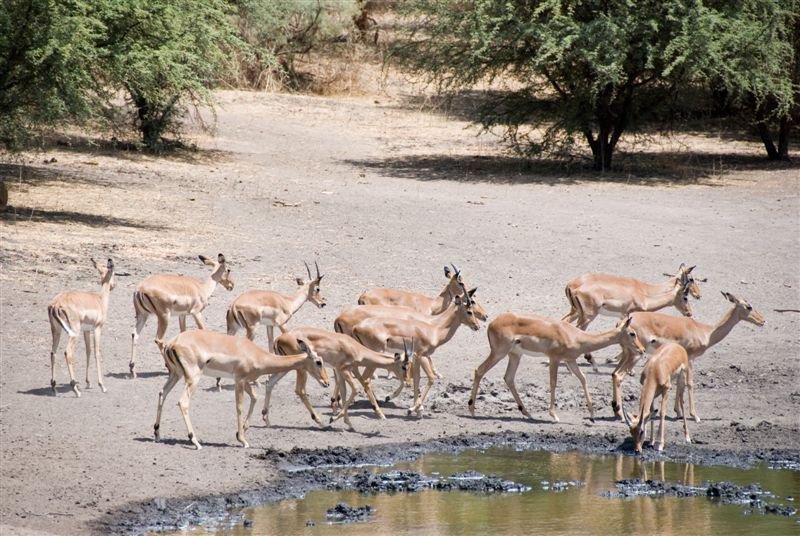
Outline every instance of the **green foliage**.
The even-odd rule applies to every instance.
[[[126,92],[135,110],[133,122],[141,133],[144,144],[149,147],[158,146],[164,133],[170,130],[176,131],[187,105],[210,104],[209,88],[216,82],[215,77],[225,60],[224,48],[236,44],[229,22],[226,3],[222,0],[207,0],[200,2],[189,0],[107,0],[97,12],[106,30],[103,37],[98,43],[98,72],[106,88],[113,90],[119,88]]]
[[[352,28],[352,20],[357,11],[358,3],[354,0],[236,0],[234,4],[236,8],[235,24],[240,37],[247,47],[234,51],[237,61],[230,65],[231,73],[229,77],[235,85],[262,88],[273,80],[278,80],[280,86],[294,88],[301,86],[302,77],[297,68],[297,61],[321,44],[338,39]]]
[[[547,0],[508,0],[502,3],[491,0],[412,0],[405,9],[409,30],[392,53],[406,68],[447,92],[502,78],[512,80],[516,89],[493,95],[479,113],[484,128],[502,125],[508,141],[522,153],[537,154],[567,151],[582,137],[592,149],[595,170],[609,170],[613,151],[622,133],[664,117],[674,97],[707,79],[723,80],[728,86],[784,95],[785,48],[778,33],[779,17],[761,18],[779,10],[780,0],[748,0],[746,10],[740,9],[742,2],[719,2],[706,5],[693,1]]]
[[[91,102],[87,96],[95,86],[91,71],[86,67],[94,64],[97,52],[93,45],[103,29],[91,15],[90,1],[77,0],[67,1],[45,0],[4,0],[0,9],[0,146],[15,149],[28,142],[33,125],[56,125],[64,122],[84,119],[91,114]]]

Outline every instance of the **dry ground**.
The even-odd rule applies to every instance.
[[[577,380],[562,368],[558,394],[560,425],[547,418],[547,370],[542,359],[527,359],[518,373],[518,385],[535,420],[521,419],[502,380],[504,366],[491,371],[484,381],[475,419],[468,416],[466,402],[474,368],[487,356],[486,332],[461,331],[434,356],[444,378],[433,389],[424,420],[406,419],[407,392],[380,422],[363,403],[353,412],[356,431],[316,428],[293,393],[293,381],[280,383],[273,398],[273,425],[249,430],[250,451],[236,446],[233,391],[215,392],[209,378],[193,400],[192,416],[203,451],[190,450],[177,407],[178,389],[165,408],[161,444],[151,440],[158,393],[166,377],[154,343],[155,321],[146,326],[139,352],[139,380],[126,377],[133,320],[131,290],[149,273],[168,271],[201,276],[206,272],[195,256],[223,253],[231,260],[237,287],[231,295],[218,288],[205,314],[211,328],[224,329],[224,309],[236,293],[257,287],[291,292],[305,260],[320,262],[328,309],[301,308],[292,325],[331,326],[336,314],[366,288],[381,285],[439,292],[444,264],[455,263],[491,315],[510,309],[561,317],[568,308],[562,291],[567,280],[586,271],[608,271],[653,281],[687,261],[709,280],[695,309],[698,318],[713,323],[727,308],[721,289],[749,299],[768,321],[763,328],[742,324],[698,362],[698,409],[704,421],[691,427],[699,449],[800,449],[798,361],[800,354],[800,173],[797,168],[766,165],[758,145],[687,135],[643,149],[650,152],[608,179],[525,166],[501,155],[495,138],[475,135],[460,117],[409,110],[398,96],[339,99],[222,92],[218,131],[213,139],[197,134],[198,152],[160,158],[80,143],[26,155],[26,170],[7,164],[13,210],[0,218],[1,305],[0,368],[0,533],[86,533],[99,516],[154,497],[190,496],[252,488],[273,480],[276,468],[252,457],[265,447],[360,446],[504,430],[625,437],[624,425],[607,418],[590,424]],[[113,258],[122,276],[113,294],[102,347],[108,394],[91,387],[78,399],[69,392],[63,357],[57,362],[58,395],[50,395],[46,304],[59,290],[97,288],[89,258]],[[595,375],[586,369],[598,414],[610,418],[610,367]],[[309,387],[313,403],[323,412],[329,395],[316,384]],[[660,166],[669,159],[675,166],[641,174],[648,161]],[[668,442],[679,441],[680,426],[668,426]],[[82,341],[78,348],[77,374],[84,375]],[[634,378],[624,384],[629,397],[636,393]],[[611,325],[601,319],[592,329]],[[599,352],[601,361],[615,352]]]

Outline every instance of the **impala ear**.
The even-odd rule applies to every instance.
[[[198,257],[201,261],[203,263],[207,265],[209,265],[213,264],[208,258],[202,255],[198,255]]]
[[[628,328],[630,325],[632,321],[632,316],[630,315],[629,314],[626,318],[624,325],[624,328]]]
[[[298,286],[300,286],[304,285],[305,281],[301,278],[299,277],[295,279]]]
[[[451,272],[449,267],[445,265],[444,270],[444,274],[446,278],[450,278],[450,276]]]
[[[107,261],[107,265],[106,266],[109,271],[113,271],[114,269],[114,264],[112,259],[108,259]]]
[[[306,342],[301,339],[297,339],[297,343],[300,350],[306,353],[309,353],[309,349],[306,343]]]
[[[735,297],[731,294],[727,292],[723,291],[721,291],[722,295],[729,301],[733,303],[737,302],[736,301]]]
[[[685,270],[687,274],[688,274],[692,272],[696,267],[696,265],[694,265]]]
[[[467,292],[467,293],[470,298],[474,295],[477,290],[477,287],[475,287]]]

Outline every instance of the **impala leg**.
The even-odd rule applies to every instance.
[[[682,411],[683,417],[683,427],[685,439],[685,442],[689,443],[693,442],[692,441],[688,428],[688,425],[685,411]],[[684,372],[690,377],[687,377],[687,382],[689,385],[689,393],[690,407],[693,400],[693,386],[691,382],[690,372]],[[680,399],[680,404],[683,405],[684,401]],[[681,408],[682,410],[685,408]]]
[[[243,413],[244,399],[243,401],[244,389],[244,384],[247,382],[243,380],[235,380],[235,401],[237,417],[237,426],[236,439],[241,443],[244,448],[249,448],[249,445],[246,440],[244,433],[245,429],[244,424]]]
[[[599,309],[587,308],[586,304],[581,304],[583,308],[582,312],[577,320],[576,325],[580,330],[585,331],[589,325],[599,314]],[[594,359],[591,353],[584,354],[584,359],[590,363],[594,371],[599,372]]]
[[[266,324],[266,329],[268,341],[268,348],[270,352],[275,352],[274,337],[274,326],[270,324]]]
[[[549,366],[550,399],[549,413],[554,422],[560,422],[555,410],[555,391],[557,384],[558,368],[559,364],[558,360],[550,359]]]
[[[687,387],[688,396],[689,402],[689,410],[690,414],[694,419],[696,423],[700,423],[700,419],[697,413],[695,406],[694,393],[694,389],[693,372],[691,362],[688,368],[685,369],[685,383]],[[681,397],[681,403],[683,403],[683,399]]]
[[[272,374],[269,379],[265,384],[265,396],[264,405],[262,411],[262,418],[266,425],[270,426],[269,417],[269,408],[273,387],[288,373],[285,372],[281,373]]]
[[[671,388],[667,387],[663,390],[662,396],[661,403],[660,401],[659,438],[658,450],[659,452],[663,451],[665,440],[664,433],[665,435],[665,420],[667,407],[668,397],[670,389]],[[685,422],[685,415],[684,420]]]
[[[166,397],[176,384],[180,378],[179,373],[170,369],[169,372],[169,376],[165,384],[159,393],[157,413],[156,421],[154,425],[154,436],[156,441],[160,441],[160,424],[163,406]]]
[[[510,347],[498,348],[492,347],[489,356],[475,369],[471,395],[468,403],[468,407],[471,415],[474,416],[475,404],[476,404],[479,385],[483,377],[507,355],[510,349]]]
[[[295,391],[298,397],[299,397],[310,414],[312,419],[320,426],[324,426],[320,417],[311,404],[305,389],[307,382],[308,375],[306,371],[298,370],[297,372],[296,387]]]
[[[344,422],[351,430],[355,430],[355,429],[350,420],[348,410],[350,406],[353,402],[358,391],[358,387],[354,380],[350,371],[343,370],[339,372],[341,376],[349,386],[351,390],[350,394],[343,403],[342,407],[338,414],[330,418],[330,424],[334,423],[337,419],[343,418]],[[343,382],[343,395],[346,394],[346,388]]]
[[[98,380],[98,385],[103,393],[108,392],[103,383],[101,349],[100,351],[101,343],[102,328],[98,326],[94,331],[94,337],[93,346],[96,364]],[[87,379],[87,386],[88,384],[88,377]]]
[[[371,387],[371,383],[368,377],[366,378],[358,371],[357,367],[353,367],[353,374],[362,386],[372,406],[374,411],[379,419],[387,419],[377,404],[377,400]]]
[[[418,417],[422,416],[425,400],[436,378],[433,368],[430,356],[421,356],[420,367],[425,371],[427,378],[427,383],[421,395],[413,408],[416,412]],[[415,391],[418,392],[420,371],[418,368],[415,372]]]
[[[522,355],[513,351],[509,354],[509,358],[504,378],[505,382],[511,392],[514,399],[517,404],[518,408],[525,417],[531,418],[530,414],[524,406],[515,386],[515,379],[519,364],[520,364]]]
[[[198,329],[202,330],[206,330],[207,329],[202,316],[201,312],[197,312],[195,313],[191,313],[191,315]]]
[[[148,313],[137,310],[136,311],[136,324],[131,337],[132,342],[131,347],[131,356],[129,366],[130,373],[132,378],[136,378],[135,367],[135,353],[137,340],[148,319],[149,315]]]
[[[56,356],[60,342],[62,329],[59,325],[54,325],[54,323],[51,319],[51,325],[52,343],[50,355],[51,369],[51,380],[50,385],[54,395],[56,394],[55,368]]]
[[[334,387],[331,394],[330,401],[330,407],[332,411],[336,411],[339,406],[341,400],[339,392],[340,392],[340,385],[341,379],[338,370],[334,368],[333,371],[334,383]]]
[[[631,358],[627,351],[623,351],[619,362],[612,373],[612,410],[617,418],[622,418],[622,405],[621,384],[625,377],[626,372],[631,365],[629,362]]]
[[[588,388],[587,382],[585,376],[580,369],[575,361],[566,361],[565,363],[568,369],[577,377],[581,384],[583,389],[590,416],[590,420],[594,423],[594,415],[593,406]]]
[[[246,431],[250,426],[250,420],[255,406],[257,402],[258,397],[254,390],[253,385],[248,380],[243,383],[245,384],[244,388],[246,392],[250,398],[250,402],[248,412],[244,422],[244,430]]]
[[[92,336],[91,332],[87,331],[83,331],[83,334],[86,356],[85,385],[88,390],[90,388],[89,371],[90,363],[91,359],[92,341]]]
[[[166,311],[163,313],[157,315],[158,324],[157,329],[156,337],[154,341],[162,354],[163,358],[163,350],[165,342],[164,338],[169,322],[170,317],[171,315],[170,311]]]
[[[185,332],[187,328],[186,323],[186,315],[182,314],[180,315],[179,316],[179,328],[180,332]]]
[[[77,335],[68,338],[65,354],[65,357],[70,377],[70,385],[78,398],[81,394],[78,388],[77,382],[75,378],[73,363],[74,353],[78,338]]]
[[[184,419],[188,434],[189,439],[195,446],[198,451],[202,448],[194,433],[189,414],[189,407],[190,401],[199,383],[190,378],[186,378],[186,384],[178,405],[181,413]]]
[[[422,358],[418,353],[414,358],[411,369],[412,381],[412,387],[413,399],[412,406],[407,409],[409,414],[413,412],[418,405],[419,395],[420,369],[420,362]]]

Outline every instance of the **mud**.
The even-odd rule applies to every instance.
[[[353,476],[337,469],[365,466],[387,466],[403,461],[411,461],[426,453],[439,452],[457,454],[467,449],[481,449],[500,447],[521,450],[545,450],[553,452],[580,451],[589,454],[616,454],[633,455],[632,444],[629,440],[620,441],[609,436],[594,436],[576,435],[565,440],[556,434],[499,433],[454,437],[440,440],[362,448],[293,449],[286,451],[267,449],[256,457],[266,463],[274,463],[281,469],[280,479],[263,488],[229,495],[175,499],[160,498],[131,506],[122,510],[109,512],[92,527],[98,531],[125,534],[141,534],[151,531],[172,530],[193,525],[202,525],[224,517],[228,511],[291,498],[299,498],[311,491],[323,489],[356,489],[365,493],[384,492],[411,492],[424,489],[519,492],[518,484],[473,473],[465,475],[479,478],[461,479],[440,479],[409,472],[391,472],[375,475],[365,471]],[[793,508],[762,501],[763,492],[758,484],[739,486],[727,483],[710,483],[703,487],[692,487],[651,480],[645,481],[619,481],[616,491],[609,491],[607,496],[621,498],[639,495],[708,496],[724,502],[742,504],[761,512],[795,515]],[[646,451],[639,457],[645,460],[653,460],[746,468],[762,463],[775,467],[800,467],[800,450],[767,448],[748,451],[728,451],[691,446],[671,448],[668,452]],[[558,492],[583,483],[576,481],[542,483],[542,489]]]

